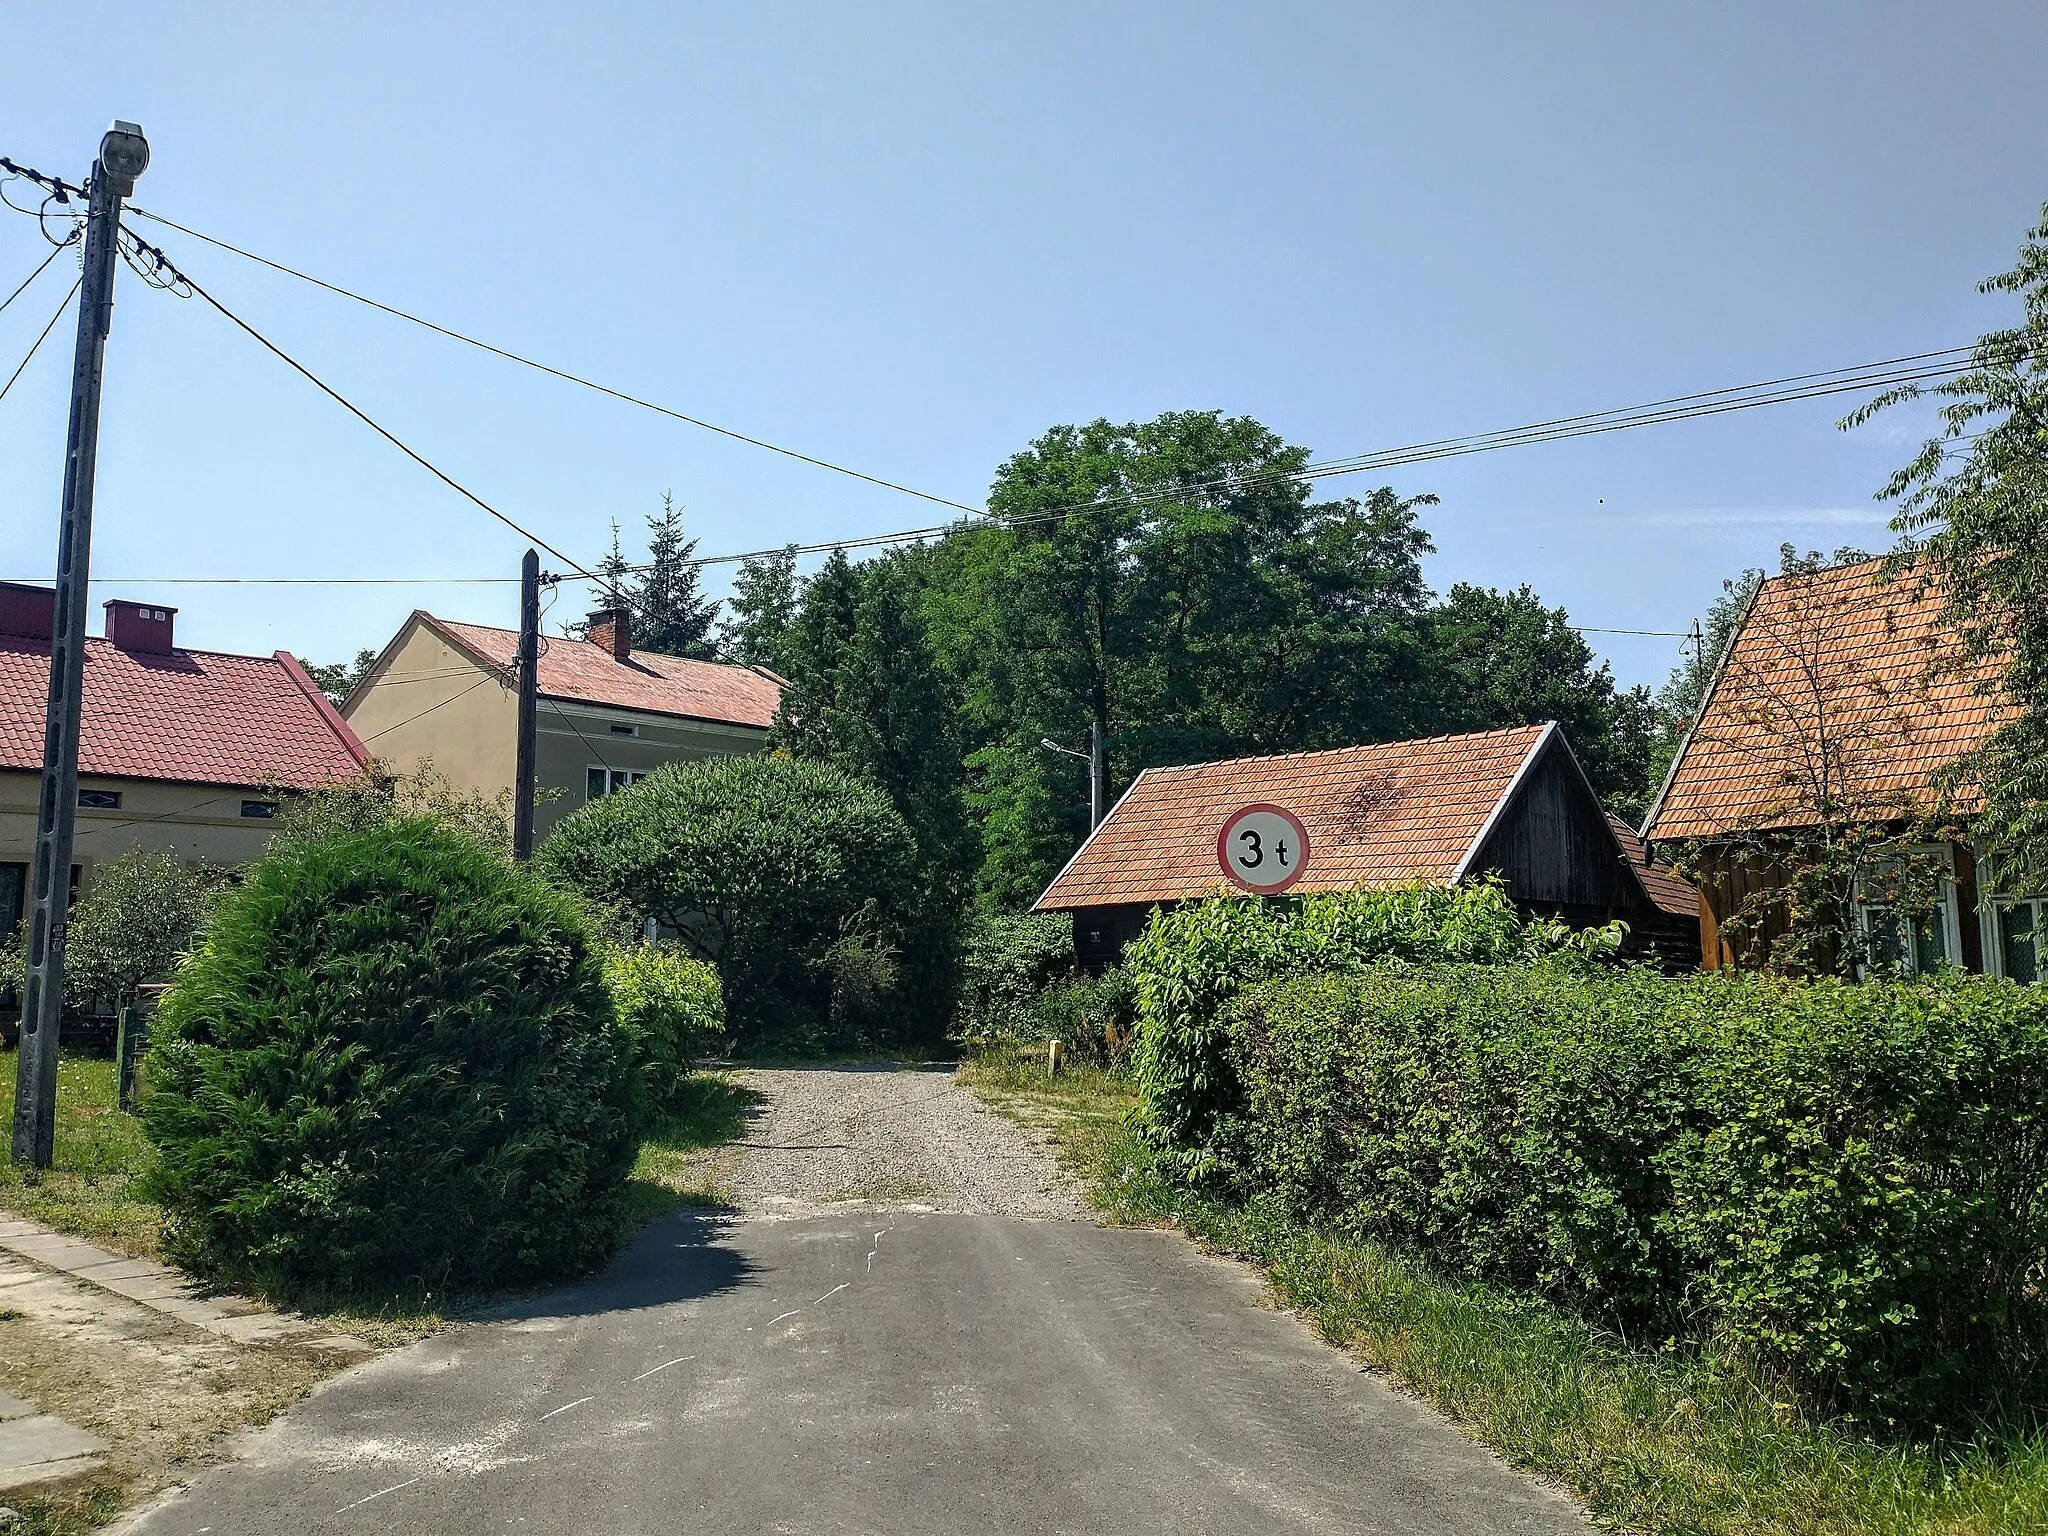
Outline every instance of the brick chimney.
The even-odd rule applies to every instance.
[[[173,650],[173,622],[176,609],[122,599],[109,599],[104,604],[106,638],[123,651],[151,654],[170,654]]]
[[[608,649],[617,661],[628,661],[631,654],[630,615],[624,608],[613,607],[590,612],[587,617],[587,638],[589,642]]]
[[[0,634],[48,642],[53,639],[55,589],[18,583],[0,582]]]

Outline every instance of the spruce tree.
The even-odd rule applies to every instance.
[[[701,570],[693,561],[698,541],[684,537],[682,511],[665,492],[662,515],[647,518],[649,533],[648,559],[639,576],[626,587],[626,601],[632,616],[634,648],[662,654],[704,660],[717,657],[712,633],[722,603],[707,599],[701,591]]]

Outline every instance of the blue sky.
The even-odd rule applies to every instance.
[[[1194,5],[78,5],[16,2],[0,77],[0,153],[80,180],[109,117],[141,121],[155,152],[135,201],[207,232],[689,413],[971,503],[1002,459],[1054,423],[1203,407],[1253,415],[1322,458],[1962,343],[2012,313],[1973,285],[2005,265],[2048,193],[2038,89],[2048,13],[2040,4]],[[524,543],[405,460],[200,304],[152,292],[122,272],[109,355],[94,568],[108,577],[513,574]],[[1731,573],[1777,547],[1887,543],[1874,492],[1919,437],[1912,420],[1840,434],[1841,398],[1394,471],[1399,492],[1434,491],[1432,583],[1530,584],[1584,625],[1682,630]],[[587,561],[673,491],[708,553],[924,525],[935,509],[538,378],[159,229],[162,245],[227,303],[481,496]],[[177,604],[185,644],[333,657],[382,644],[410,608],[509,624],[517,599],[507,587],[106,587]],[[67,321],[0,407],[0,577],[38,577],[52,568],[71,332]],[[56,267],[0,319],[0,376],[11,371],[64,289]],[[1677,642],[1593,635],[1624,682],[1661,680]],[[33,221],[0,211],[0,280],[8,292],[46,250]]]

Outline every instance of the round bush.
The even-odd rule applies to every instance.
[[[418,819],[299,847],[259,862],[221,906],[163,1002],[148,1063],[147,1130],[162,1153],[154,1186],[167,1211],[166,1249],[195,1271],[263,1292],[502,1283],[566,1276],[604,1257],[619,1230],[618,1199],[635,1154],[644,1096],[630,1032],[618,1022],[583,913],[573,899],[474,840]]]
[[[539,852],[540,865],[596,902],[658,920],[719,971],[728,1028],[742,1046],[807,1047],[867,1026],[887,1001],[872,994],[891,987],[915,896],[915,846],[907,824],[881,791],[825,764],[766,754],[668,765],[625,791],[596,800],[562,821]]]

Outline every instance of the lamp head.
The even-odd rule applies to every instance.
[[[116,119],[103,137],[99,154],[99,170],[109,178],[115,193],[124,197],[132,194],[136,181],[150,163],[149,147],[140,125]]]

